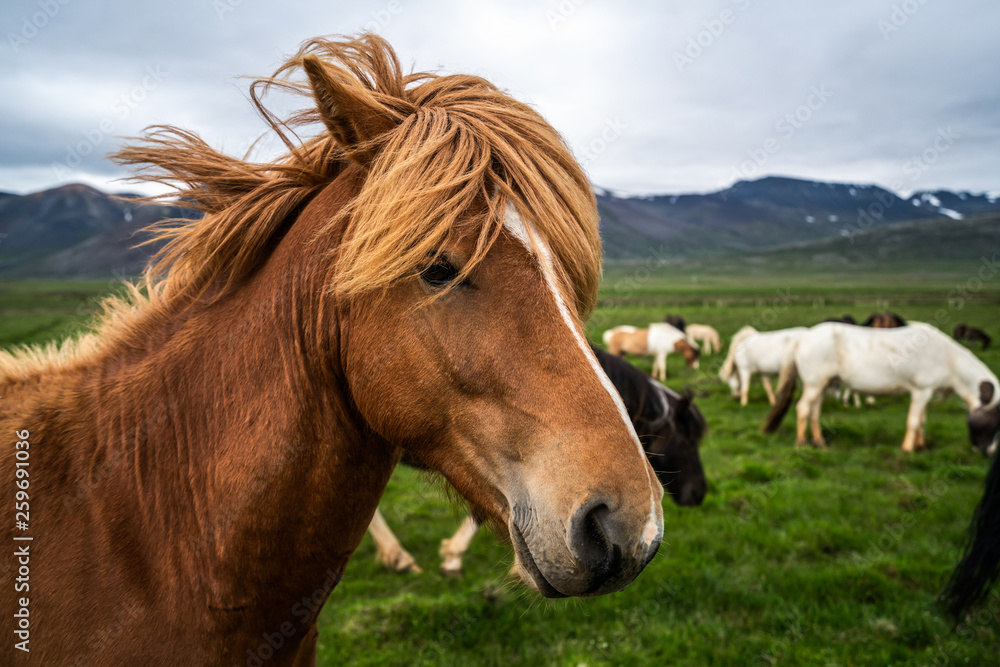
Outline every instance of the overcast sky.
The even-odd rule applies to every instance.
[[[407,68],[481,74],[535,107],[565,136],[596,185],[631,194],[713,191],[741,179],[776,174],[831,181],[876,183],[903,191],[942,188],[1000,192],[1000,4],[994,0],[864,0],[781,2],[734,0],[695,3],[568,0],[546,2],[430,0],[321,1],[207,0],[3,0],[0,6],[0,191],[26,193],[77,180],[117,192],[134,187],[112,181],[125,175],[102,157],[149,124],[166,123],[194,130],[212,145],[241,155],[264,128],[246,100],[247,76],[268,75],[303,41],[311,36],[375,29],[389,39]]]

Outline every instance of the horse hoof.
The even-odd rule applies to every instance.
[[[458,579],[463,577],[463,570],[460,568],[456,569],[452,568],[447,568],[443,566],[440,569],[442,575],[446,576],[445,577]]]

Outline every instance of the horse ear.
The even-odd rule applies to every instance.
[[[397,119],[391,111],[376,101],[370,91],[359,85],[339,78],[327,68],[319,58],[313,55],[303,57],[302,66],[308,78],[322,120],[336,141],[347,151],[362,161],[369,161],[372,156],[370,147],[367,151],[364,144],[396,127]]]
[[[981,405],[987,405],[992,401],[995,390],[993,384],[987,381],[982,381],[979,386]]]

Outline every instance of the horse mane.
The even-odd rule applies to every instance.
[[[505,207],[511,203],[546,241],[571,288],[580,320],[586,321],[595,304],[601,265],[596,203],[590,184],[562,138],[536,111],[481,78],[467,75],[404,74],[394,50],[382,37],[368,33],[355,38],[318,38],[308,41],[270,77],[257,79],[250,85],[250,99],[271,130],[285,145],[288,153],[273,161],[257,163],[216,152],[195,133],[169,126],[155,126],[111,157],[118,163],[135,168],[134,180],[165,184],[190,207],[206,214],[199,220],[171,220],[153,226],[151,242],[166,242],[127,297],[109,297],[95,326],[101,339],[127,338],[145,317],[175,312],[196,300],[216,297],[260,266],[289,218],[352,163],[360,165],[364,175],[360,191],[324,228],[343,224],[343,239],[333,251],[336,267],[326,281],[330,291],[346,296],[385,289],[394,281],[417,273],[472,213],[483,218],[476,248],[456,283],[469,274],[484,257],[501,232]],[[0,379],[18,377],[55,362],[56,353],[21,352],[0,361]],[[281,120],[263,105],[262,96],[273,88],[308,97],[310,106]],[[318,127],[320,131],[300,141],[296,128]],[[105,341],[72,349],[108,347]]]
[[[220,154],[195,135],[172,127],[154,127],[139,144],[126,147],[113,156],[117,162],[138,167],[137,179],[167,184],[207,215],[202,220],[159,229],[156,239],[168,242],[150,267],[153,274],[162,275],[170,293],[202,288],[218,278],[237,279],[256,266],[261,251],[288,215],[341,172],[349,160],[363,165],[367,174],[360,192],[331,223],[347,223],[345,239],[337,250],[339,265],[332,290],[347,295],[381,289],[408,275],[415,275],[472,210],[487,206],[475,254],[463,269],[463,278],[481,261],[502,229],[504,207],[510,202],[544,236],[570,281],[581,318],[586,319],[594,305],[601,262],[595,200],[590,185],[562,138],[538,113],[481,78],[465,75],[403,74],[396,54],[384,39],[371,33],[352,39],[312,39],[272,75],[251,84],[251,101],[290,152],[274,162],[257,164]],[[260,96],[274,87],[309,97],[314,105],[281,121],[265,108]],[[296,146],[290,136],[292,128],[317,124],[322,120],[328,129]],[[318,76],[337,90],[337,99],[326,99],[314,83]],[[308,83],[290,78],[301,69],[309,75]]]

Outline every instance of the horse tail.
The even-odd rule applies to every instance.
[[[953,572],[940,601],[957,622],[971,606],[982,600],[1000,576],[1000,456],[995,456],[986,480],[984,493],[975,511],[968,530],[968,535],[962,559]]]
[[[733,374],[735,362],[734,356],[737,348],[740,343],[751,334],[756,333],[756,329],[751,326],[744,326],[732,338],[727,355],[721,368],[719,374],[720,379],[727,382]]]
[[[782,366],[779,377],[778,393],[773,407],[760,430],[764,433],[774,433],[780,425],[791,404],[797,384],[798,374],[795,358],[798,345],[797,341],[789,345]]]

